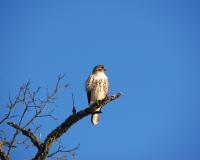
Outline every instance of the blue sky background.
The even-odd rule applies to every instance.
[[[122,91],[124,96],[107,106],[103,111],[99,125],[92,126],[88,117],[79,122],[66,134],[61,139],[68,150],[80,143],[80,148],[77,152],[79,160],[97,160],[108,159],[123,160],[196,160],[200,159],[200,73],[200,2],[196,0],[153,1],[148,0],[136,1],[113,1],[109,0],[93,1],[66,1],[62,0],[58,1],[47,0],[41,1],[36,0],[32,1],[0,1],[0,100],[0,106],[5,106],[8,101],[9,92],[14,96],[21,84],[30,79],[33,87],[40,86],[46,87],[47,85],[52,88],[58,74],[66,74],[66,82],[70,84],[70,88],[60,94],[57,100],[55,115],[59,118],[58,123],[62,122],[71,112],[71,93],[74,93],[77,108],[82,109],[87,105],[87,101],[84,86],[84,82],[94,66],[98,64],[103,64],[107,67],[110,80],[110,94]],[[33,154],[34,150],[24,152],[24,148],[20,148],[20,151],[13,151],[14,159],[22,159]],[[43,121],[43,136],[49,132],[57,125],[48,119]],[[8,132],[12,130],[8,127]]]

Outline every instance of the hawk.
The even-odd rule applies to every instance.
[[[108,93],[108,78],[106,74],[105,75],[106,68],[102,65],[96,65],[93,70],[91,76],[90,74],[87,80],[85,85],[88,99],[88,102],[90,105],[94,103],[98,100],[102,100],[105,99]],[[97,125],[99,121],[99,115],[100,114],[96,113],[91,116],[91,121],[93,125]],[[101,110],[100,108],[95,110],[97,111],[97,112]]]

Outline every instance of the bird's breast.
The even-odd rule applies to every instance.
[[[108,79],[106,75],[104,74],[96,74],[98,75],[94,75],[92,81],[93,81],[92,84],[93,84],[92,86],[91,95],[91,99],[92,101],[97,100],[101,100],[105,98],[107,94],[108,88]]]

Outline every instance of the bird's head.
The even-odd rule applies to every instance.
[[[94,73],[101,72],[105,72],[106,71],[106,67],[105,69],[104,65],[98,65],[94,67],[93,72]]]

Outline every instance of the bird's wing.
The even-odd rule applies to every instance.
[[[87,94],[88,104],[90,104],[91,96],[91,91],[87,91]]]
[[[91,97],[92,83],[92,75],[90,75],[87,80],[85,85],[87,94],[88,102],[90,104]]]

